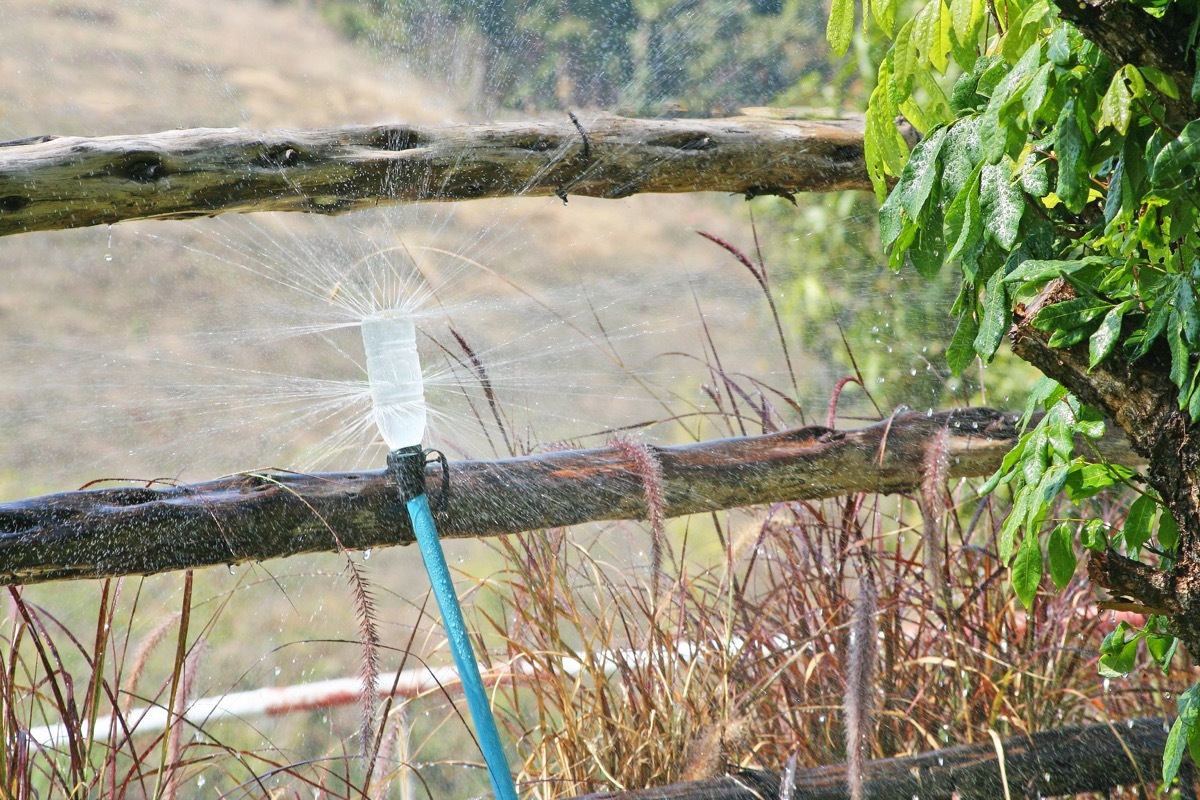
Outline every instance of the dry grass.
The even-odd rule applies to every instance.
[[[563,530],[507,542],[509,570],[492,585],[499,608],[486,614],[487,626],[508,642],[510,660],[529,665],[537,679],[511,687],[501,703],[523,759],[522,781],[540,797],[566,797],[603,788],[635,788],[709,776],[737,765],[779,770],[792,754],[802,768],[845,761],[844,699],[856,649],[850,635],[855,601],[863,592],[865,569],[878,587],[878,636],[860,655],[875,663],[879,679],[867,687],[875,712],[863,734],[872,757],[888,757],[989,739],[989,730],[1006,735],[1094,721],[1169,712],[1169,692],[1187,683],[1181,675],[1169,681],[1147,670],[1113,687],[1096,674],[1096,645],[1113,623],[1096,612],[1092,588],[1080,577],[1062,592],[1040,595],[1032,615],[1019,606],[986,538],[994,516],[965,538],[952,524],[946,570],[950,589],[925,572],[916,505],[860,496],[835,503],[778,505],[763,522],[722,537],[727,557],[710,567],[695,567],[682,547],[671,587],[657,607],[652,605],[650,581],[605,563]],[[972,489],[963,484],[956,494],[970,499]]]

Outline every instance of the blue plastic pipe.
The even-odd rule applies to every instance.
[[[443,621],[451,650],[486,764],[495,797],[499,800],[517,800],[516,790],[468,634],[463,615],[436,529],[427,496],[423,492],[407,501],[406,506]]]

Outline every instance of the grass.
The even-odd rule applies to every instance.
[[[712,776],[739,765],[777,769],[793,758],[800,767],[899,755],[1078,723],[1170,712],[1170,696],[1188,681],[1145,670],[1111,684],[1096,675],[1096,647],[1114,619],[1096,610],[1094,592],[1081,574],[1062,591],[1040,594],[1031,613],[1019,606],[995,553],[994,537],[1007,510],[997,497],[980,501],[966,481],[948,487],[932,483],[911,499],[861,495],[656,523],[648,535],[627,525],[506,537],[493,546],[499,570],[468,583],[481,655],[494,682],[496,710],[509,735],[522,794],[548,800],[603,789],[628,789]],[[198,696],[210,647],[228,624],[252,642],[241,611],[266,592],[303,606],[316,573],[292,572],[120,580],[73,587],[93,608],[90,627],[67,623],[27,592],[10,590],[8,618],[0,632],[0,723],[4,745],[0,782],[8,796],[179,797],[201,788],[235,798],[317,793],[327,797],[465,797],[485,790],[485,777],[456,697],[447,689],[361,708],[365,720],[356,723],[352,710],[324,711],[274,727],[251,720],[244,726],[187,723],[178,713]],[[366,675],[442,660],[441,633],[420,599],[405,597],[408,619],[393,618],[383,553],[369,564],[353,553],[325,559],[324,580],[341,583],[343,628],[327,641],[314,632],[263,657],[264,668],[299,646],[316,662],[363,663]],[[704,338],[714,412],[699,415],[710,430],[737,434],[777,428],[798,412],[779,390],[724,368],[711,332]],[[622,439],[641,473],[653,520],[662,495],[651,451]],[[172,710],[173,722],[162,732],[138,733],[134,706]],[[29,737],[30,728],[62,720],[66,740],[46,748]],[[1089,500],[1091,513],[1119,526],[1125,508],[1112,498]],[[225,689],[272,682],[260,668],[223,684]],[[176,601],[174,612],[154,601],[168,584]],[[109,730],[93,731],[87,720],[109,717]]]

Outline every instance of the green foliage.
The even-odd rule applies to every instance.
[[[1114,63],[1044,0],[928,0],[909,16],[896,16],[894,0],[862,0],[862,14],[893,40],[882,60],[866,120],[868,168],[880,201],[881,234],[893,268],[911,265],[919,276],[931,277],[945,266],[956,267],[963,285],[954,309],[959,325],[946,356],[949,369],[958,374],[977,357],[990,361],[998,351],[1015,309],[1040,296],[1031,325],[1047,334],[1050,348],[1086,346],[1090,371],[1100,369],[1117,354],[1136,362],[1155,348],[1168,353],[1178,407],[1200,422],[1200,238],[1197,233],[1200,162],[1200,120],[1192,120],[1200,78],[1179,86],[1179,78],[1147,65]],[[1010,565],[1014,592],[1027,608],[1033,605],[1047,567],[1054,587],[1066,587],[1077,567],[1074,539],[1091,549],[1116,548],[1129,557],[1171,567],[1180,535],[1153,491],[1141,488],[1120,530],[1080,516],[1049,518],[1060,493],[1079,504],[1107,487],[1143,484],[1135,472],[1093,461],[1087,442],[1104,433],[1101,417],[1048,379],[1035,388],[1027,413],[1041,405],[1047,413],[1025,433],[984,491],[1008,485],[1015,504],[998,537],[999,556]],[[1135,665],[1139,642],[1165,671],[1177,646],[1162,617],[1153,617],[1140,631],[1123,624],[1104,641],[1101,673],[1126,675]],[[1200,686],[1183,695],[1164,763],[1164,778],[1173,780],[1185,746],[1200,743]],[[835,2],[828,37],[839,47],[854,10]],[[902,113],[924,136],[910,153],[893,122]],[[1165,0],[1142,6],[1150,19],[1176,3],[1198,13],[1191,0]]]

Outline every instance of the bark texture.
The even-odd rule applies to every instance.
[[[1086,38],[1093,42],[1116,64],[1154,67],[1170,75],[1181,92],[1177,100],[1164,99],[1177,119],[1188,120],[1195,118],[1200,110],[1189,94],[1195,65],[1189,38],[1192,20],[1182,4],[1169,4],[1161,17],[1156,17],[1134,3],[1123,0],[1053,0],[1061,18],[1074,24]]]
[[[128,219],[196,217],[228,212],[296,211],[331,214],[387,204],[510,196],[581,195],[619,199],[636,193],[711,191],[755,195],[871,188],[863,157],[862,121],[798,121],[752,117],[646,120],[604,116],[594,119],[428,127],[396,125],[262,132],[233,129],[176,130],[153,134],[91,138],[50,136],[0,143],[0,235],[112,223]]]
[[[392,476],[382,470],[335,474],[243,474],[194,485],[113,488],[64,493],[0,504],[0,584],[155,573],[216,564],[263,560],[304,553],[386,546],[413,542],[411,527]],[[947,476],[984,476],[994,471],[1016,438],[1015,416],[977,408],[931,414],[908,412],[864,428],[842,431],[816,426],[773,434],[650,449],[662,467],[664,514],[672,516],[783,501],[832,497],[856,492],[903,493],[919,486],[931,438],[948,429]],[[624,447],[608,447],[595,450],[558,452],[497,461],[451,462],[449,497],[442,498],[440,467],[428,465],[426,479],[433,505],[446,502],[438,517],[442,537],[492,536],[600,520],[647,518],[642,472]],[[1101,442],[1109,459],[1125,463],[1136,458],[1118,435]]]
[[[1129,722],[1063,728],[1003,740],[1003,773],[1007,780],[1006,794],[997,747],[990,743],[958,746],[909,757],[867,762],[864,795],[872,800],[951,800],[955,798],[1038,798],[1107,791],[1123,786],[1152,787],[1160,771],[1166,735],[1162,719],[1143,719]],[[792,798],[781,798],[779,774],[749,769],[713,779],[627,792],[605,792],[583,796],[580,800],[824,800],[849,800],[844,764],[796,771]]]

